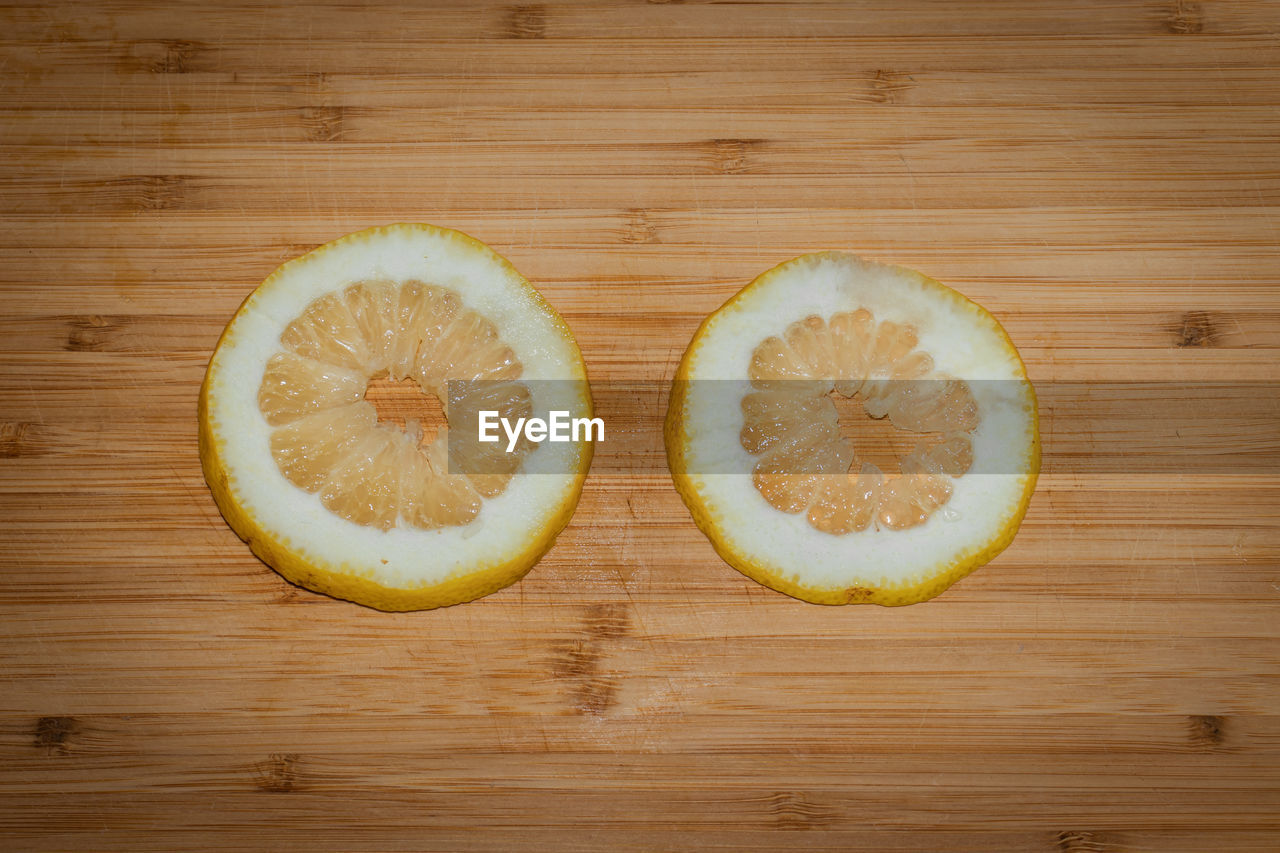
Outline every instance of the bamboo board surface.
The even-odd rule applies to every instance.
[[[1280,4],[1259,2],[901,3],[522,3],[204,5],[3,3],[0,12],[0,850],[796,850],[1171,851],[1280,850],[1280,477],[1054,476],[1043,479],[1017,541],[998,559],[930,603],[899,609],[807,606],[749,582],[715,557],[664,475],[593,477],[558,544],[522,583],[478,602],[431,613],[387,615],[294,588],[253,557],[218,516],[196,458],[195,399],[209,353],[237,305],[280,262],[351,230],[391,221],[429,221],[470,232],[510,258],[569,321],[596,382],[667,380],[698,322],[757,273],[803,251],[840,247],[926,271],[988,307],[1004,322],[1037,381],[1147,378],[1166,382],[1277,377],[1280,309]]]

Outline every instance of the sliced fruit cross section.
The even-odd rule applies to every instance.
[[[686,350],[675,375],[665,427],[668,462],[676,486],[700,529],[727,562],[753,579],[798,598],[819,603],[909,604],[931,598],[1002,551],[1012,540],[1028,507],[1040,465],[1035,395],[1013,342],[990,313],[943,284],[910,270],[868,262],[846,253],[825,252],[796,258],[762,274],[704,320]],[[865,414],[913,436],[911,448],[896,458],[897,472],[872,465],[857,435],[846,435],[836,402],[859,402]]]
[[[282,265],[249,296],[228,325],[210,361],[200,395],[199,432],[202,466],[215,500],[227,521],[259,557],[296,584],[386,610],[424,609],[458,603],[495,591],[519,579],[547,550],[574,510],[591,457],[590,443],[522,444],[509,454],[504,444],[479,442],[474,426],[481,409],[512,420],[553,410],[590,418],[591,404],[582,357],[564,321],[507,261],[465,234],[428,225],[401,224],[354,233]],[[413,382],[440,400],[449,424],[424,445],[419,423],[380,422],[376,408],[364,397],[372,379]],[[537,476],[520,475],[531,464]]]

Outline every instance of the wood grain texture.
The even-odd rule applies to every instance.
[[[292,587],[251,555],[218,516],[196,460],[195,399],[208,355],[236,305],[280,262],[349,231],[383,222],[424,220],[467,230],[509,257],[569,320],[596,382],[667,380],[698,321],[761,270],[804,251],[840,247],[924,270],[986,305],[1006,324],[1036,380],[1139,379],[1181,381],[1280,378],[1280,4],[1272,2],[764,2],[745,4],[630,2],[321,4],[32,3],[0,5],[0,733],[0,848],[16,850],[351,850],[1276,851],[1280,835],[1280,476],[1057,474],[1044,478],[1019,537],[1003,556],[934,601],[905,609],[812,607],[752,584],[718,560],[661,472],[589,478],[579,511],[553,550],[521,584],[473,604],[422,614],[381,614]]]

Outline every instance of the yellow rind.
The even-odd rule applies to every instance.
[[[585,442],[583,455],[568,498],[554,517],[525,549],[504,562],[473,566],[438,583],[417,588],[391,588],[314,558],[309,559],[259,525],[236,498],[221,458],[222,448],[212,432],[208,411],[208,397],[213,379],[217,352],[253,298],[252,292],[242,303],[220,337],[204,379],[198,401],[198,444],[203,473],[219,510],[233,531],[250,546],[252,552],[289,581],[308,589],[385,611],[427,610],[467,602],[503,589],[521,579],[549,550],[574,513],[593,454],[591,442]],[[454,238],[498,260],[530,294],[578,355],[577,369],[582,378],[587,418],[594,415],[585,364],[571,332],[561,316],[506,258],[502,257],[484,243],[462,232],[422,223],[401,223],[364,229],[325,244],[278,267],[254,292],[270,284],[292,266],[311,255],[357,240],[365,240],[397,229],[419,229]]]
[[[816,604],[835,605],[862,603],[889,606],[904,606],[929,600],[996,557],[1013,541],[1028,508],[1038,477],[1041,459],[1037,398],[1032,383],[1026,382],[1031,392],[1033,437],[1032,456],[1021,500],[997,536],[976,552],[961,555],[949,564],[940,567],[921,583],[881,586],[824,587],[797,583],[776,567],[757,563],[734,547],[697,491],[685,464],[683,412],[691,367],[704,334],[713,326],[716,318],[789,265],[824,258],[849,258],[842,252],[822,252],[799,256],[765,271],[704,319],[694,334],[675,373],[663,430],[669,469],[676,487],[698,528],[707,536],[716,552],[728,564],[756,582],[793,597]],[[990,312],[952,288],[909,268],[887,264],[898,272],[915,278],[988,317],[1004,339],[1019,366],[1020,378],[1027,379],[1025,366],[1006,330]]]

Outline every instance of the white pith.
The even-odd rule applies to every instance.
[[[920,584],[991,546],[1020,511],[1036,459],[1035,401],[1030,385],[1024,382],[970,383],[982,417],[973,434],[973,472],[951,480],[954,491],[946,507],[920,526],[905,530],[866,529],[836,537],[814,529],[803,514],[786,514],[769,505],[752,484],[751,470],[759,458],[745,451],[738,439],[744,420],[741,407],[723,405],[729,397],[739,398],[751,390],[747,379],[752,351],[762,340],[813,314],[824,318],[865,307],[879,320],[913,325],[919,334],[918,348],[933,356],[936,372],[967,380],[1025,380],[1021,361],[994,319],[974,304],[910,271],[866,262],[849,255],[826,254],[799,258],[760,280],[712,317],[687,357],[689,391],[685,399],[681,433],[676,438],[688,478],[724,541],[744,560],[806,587],[830,588],[860,586],[889,587]],[[711,379],[740,382],[741,394],[698,394],[697,382]],[[982,473],[995,470],[1021,473]]]
[[[385,531],[347,521],[324,508],[317,494],[309,494],[283,478],[270,451],[270,428],[258,405],[258,390],[268,358],[281,350],[280,332],[317,297],[364,280],[422,281],[455,290],[466,305],[488,318],[523,365],[521,381],[529,383],[535,416],[556,408],[584,417],[590,410],[581,355],[555,313],[496,255],[455,232],[398,226],[357,234],[286,264],[250,296],[212,359],[207,400],[209,426],[235,502],[278,542],[319,568],[362,577],[388,587],[409,589],[433,585],[476,567],[501,564],[524,552],[575,499],[585,451],[579,444],[543,442],[526,455],[522,470],[499,496],[484,501],[478,517],[470,525],[427,530],[404,526]],[[575,380],[548,383],[532,380]]]

